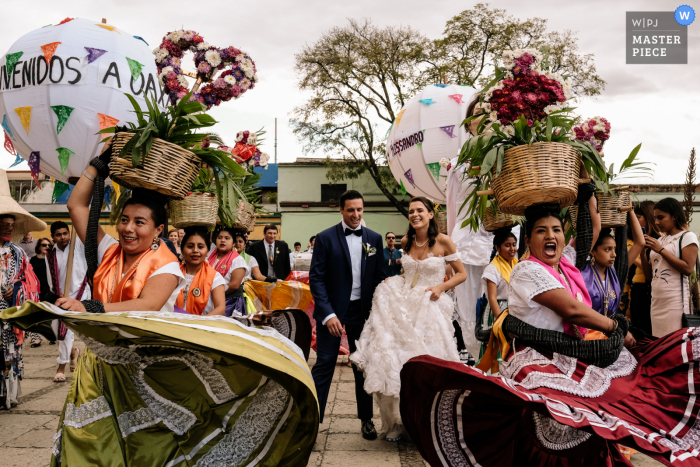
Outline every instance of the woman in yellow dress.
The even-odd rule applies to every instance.
[[[97,257],[100,264],[94,276],[92,300],[59,299],[56,306],[28,302],[22,307],[3,310],[2,317],[25,329],[58,317],[86,343],[86,352],[80,357],[54,440],[51,466],[144,466],[277,465],[306,466],[318,429],[318,408],[312,379],[300,348],[273,330],[248,327],[226,317],[172,313],[177,298],[186,282],[175,256],[158,239],[167,222],[163,199],[155,193],[134,191],[119,219],[117,241],[97,227]],[[88,218],[97,164],[104,173],[107,165],[95,158],[76,185],[68,205],[73,224],[90,255]]]

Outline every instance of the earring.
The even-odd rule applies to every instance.
[[[157,250],[158,249],[160,245],[160,241],[159,237],[155,237],[152,243],[151,249],[153,250]]]

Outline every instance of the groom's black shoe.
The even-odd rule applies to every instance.
[[[369,440],[375,440],[377,437],[377,433],[372,420],[366,420],[362,422],[361,430],[363,438]]]

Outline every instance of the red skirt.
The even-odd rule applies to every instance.
[[[518,345],[500,368],[501,376],[489,376],[475,368],[426,356],[411,359],[403,366],[400,405],[402,419],[409,434],[423,456],[433,466],[596,466],[631,465],[620,453],[617,444],[633,448],[666,465],[681,466],[700,466],[700,402],[696,398],[695,388],[700,382],[696,361],[700,361],[700,328],[683,329],[629,351],[623,350],[615,363],[607,368],[598,368],[561,355]]]

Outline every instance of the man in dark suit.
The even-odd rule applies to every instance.
[[[317,360],[312,370],[320,407],[320,419],[322,423],[340,344],[344,324],[351,352],[356,350],[355,342],[359,339],[366,320],[369,316],[375,289],[385,278],[381,235],[361,226],[364,202],[362,195],[351,189],[340,196],[340,211],[343,217],[342,222],[320,233],[316,236],[309,277],[310,290],[315,300],[314,316],[317,328]],[[364,391],[364,374],[353,364],[357,405],[362,434],[365,439],[376,439],[377,433],[372,421],[373,411],[373,397]]]
[[[261,273],[266,275],[266,282],[275,282],[278,280],[286,280],[291,271],[290,262],[290,251],[288,245],[283,241],[277,240],[278,228],[274,225],[269,224],[264,227],[264,239],[253,244],[247,249],[247,253],[255,258],[258,263]]]

